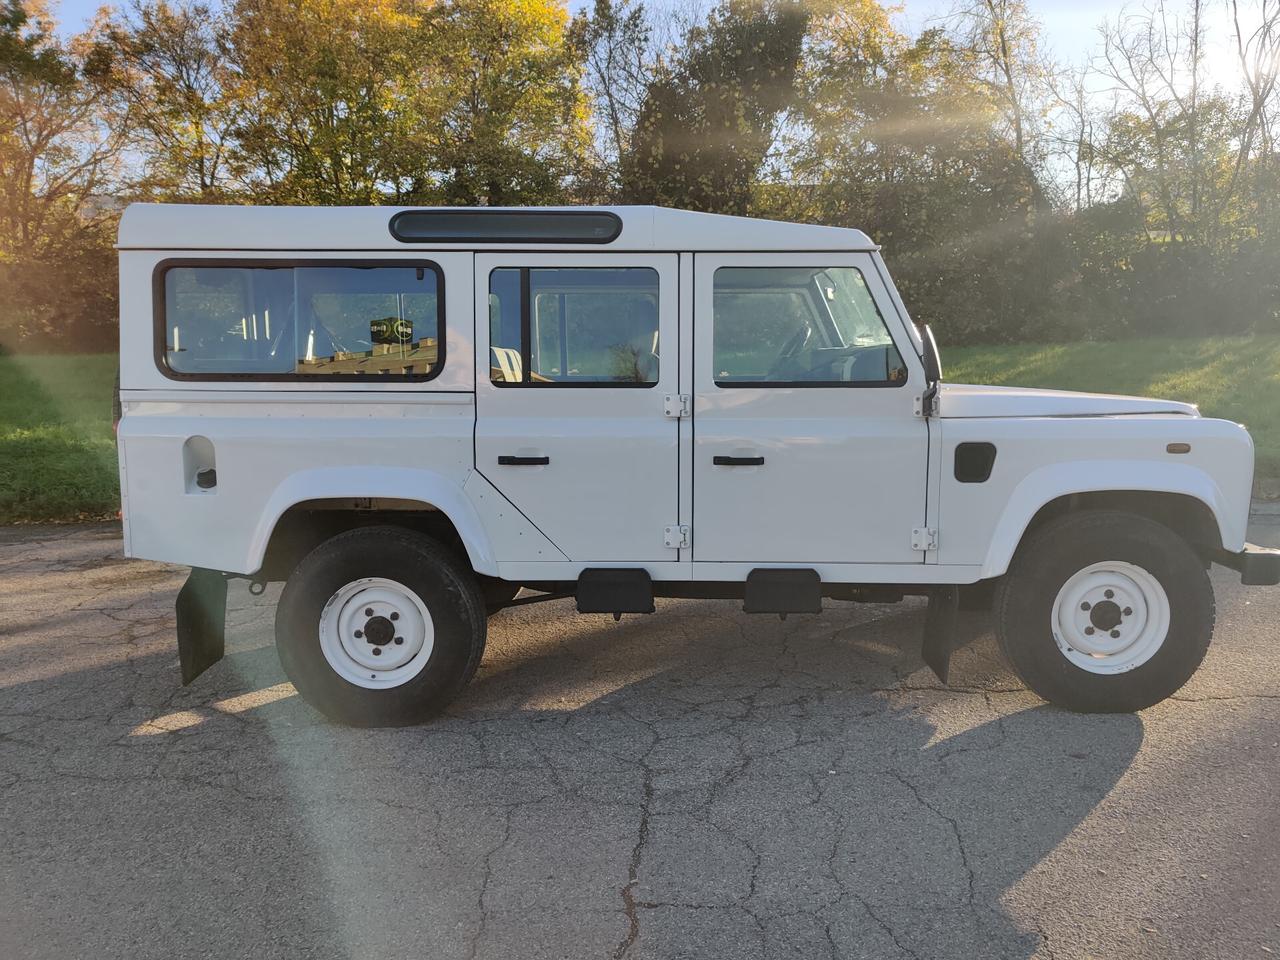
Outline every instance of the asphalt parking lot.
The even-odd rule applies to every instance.
[[[270,639],[274,590],[257,599],[233,586],[228,657],[187,689],[179,685],[171,604],[186,571],[122,558],[117,528],[81,526],[0,530],[0,956],[7,958],[540,958],[1242,958],[1280,954],[1280,589],[1243,588],[1217,569],[1218,637],[1200,674],[1174,699],[1136,716],[1080,717],[1044,706],[1007,672],[982,617],[968,617],[950,688],[942,690],[918,658],[922,605],[836,605],[822,617],[746,617],[732,602],[660,601],[658,617],[578,616],[566,600],[506,611],[491,619],[488,654],[468,694],[432,726],[363,732],[330,725],[298,699],[283,677]],[[1280,516],[1260,517],[1252,538],[1280,545]]]

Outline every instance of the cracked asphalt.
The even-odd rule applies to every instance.
[[[270,638],[274,597],[233,586],[227,658],[187,688],[180,687],[171,607],[185,570],[124,559],[115,527],[75,526],[0,530],[0,956],[7,958],[521,958],[1240,958],[1280,954],[1280,589],[1243,588],[1217,568],[1218,634],[1204,667],[1177,698],[1135,716],[1079,717],[1044,706],[1002,664],[983,616],[968,617],[950,689],[941,689],[918,659],[922,605],[833,605],[824,616],[747,617],[732,602],[660,601],[657,617],[578,616],[566,600],[502,612],[491,619],[488,653],[470,690],[437,723],[412,729],[359,731],[333,726],[300,701],[283,678]],[[1252,538],[1280,546],[1280,516],[1259,517]]]

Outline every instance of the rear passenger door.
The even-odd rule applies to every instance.
[[[476,256],[476,468],[571,560],[590,562],[641,562],[679,559],[677,550],[664,546],[664,528],[677,522],[678,468],[678,421],[664,416],[664,394],[677,392],[677,256],[671,255],[513,253]]]

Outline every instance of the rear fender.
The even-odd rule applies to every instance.
[[[243,569],[251,572],[261,568],[267,547],[277,523],[289,508],[306,501],[339,498],[383,498],[417,502],[440,511],[451,521],[465,548],[472,568],[482,575],[497,576],[498,568],[491,542],[475,506],[466,496],[459,482],[429,470],[389,467],[325,467],[289,475],[273,492],[265,505],[250,542]]]

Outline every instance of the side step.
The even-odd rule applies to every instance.
[[[581,613],[612,613],[616,618],[625,613],[651,613],[655,612],[653,583],[647,570],[636,568],[588,568],[581,571],[576,584],[577,611]]]
[[[814,569],[778,569],[759,568],[751,570],[746,579],[744,593],[744,611],[748,613],[770,613],[781,614],[822,612],[822,587],[820,575]]]

